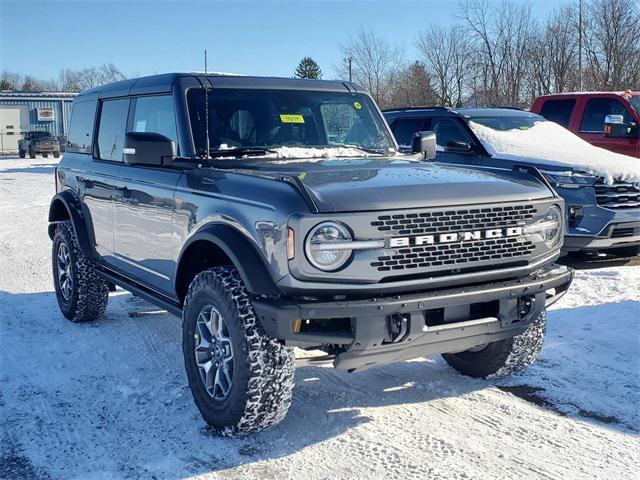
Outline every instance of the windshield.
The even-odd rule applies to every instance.
[[[395,146],[377,109],[367,95],[351,93],[298,90],[234,89],[211,89],[209,93],[209,138],[211,151],[232,149],[276,149],[280,147],[331,148],[342,147],[354,147],[377,153],[388,153]],[[204,155],[206,147],[204,89],[190,89],[187,95],[189,113],[195,148],[199,156]]]
[[[526,130],[532,127],[539,122],[544,122],[543,118],[535,116],[526,116],[475,116],[467,117],[471,120],[470,125],[473,131],[473,123],[479,124],[490,128],[494,130],[502,131],[513,130],[513,129]]]
[[[634,95],[629,99],[630,103],[639,116],[640,114],[640,95]]]

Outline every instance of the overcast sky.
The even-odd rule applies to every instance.
[[[0,0],[0,69],[47,78],[57,78],[61,67],[82,68],[112,62],[130,77],[172,71],[203,70],[203,49],[208,49],[209,70],[260,75],[290,76],[301,57],[310,56],[320,64],[326,78],[334,78],[336,65],[341,61],[340,45],[345,43],[363,26],[371,29],[388,41],[403,47],[408,61],[417,59],[414,44],[418,32],[432,23],[448,24],[456,21],[457,0],[337,1],[321,0],[279,1],[216,1],[200,2],[158,1],[85,1],[66,2],[51,0],[45,2]],[[561,0],[532,0],[534,14],[545,16],[561,4]]]

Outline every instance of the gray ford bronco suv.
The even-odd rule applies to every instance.
[[[56,171],[56,192],[49,213],[54,285],[60,309],[71,322],[91,321],[101,316],[116,285],[182,318],[184,362],[193,398],[205,421],[221,434],[236,435],[259,430],[282,421],[291,401],[294,378],[294,347],[325,352],[315,359],[352,371],[427,355],[441,354],[454,369],[474,377],[497,377],[521,370],[534,360],[542,345],[546,308],[566,293],[573,271],[553,263],[559,255],[564,231],[563,202],[533,167],[502,169],[434,164],[435,142],[433,132],[418,132],[413,139],[413,153],[401,153],[379,110],[368,94],[349,82],[190,74],[164,74],[114,83],[83,92],[74,101],[67,150]]]

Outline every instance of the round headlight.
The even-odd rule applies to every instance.
[[[305,244],[305,253],[310,263],[315,267],[324,271],[333,271],[338,269],[344,265],[351,257],[352,251],[346,243],[351,241],[352,237],[349,231],[344,225],[334,222],[324,222],[314,227],[308,235]]]
[[[524,232],[527,234],[538,234],[549,248],[553,248],[560,244],[562,231],[562,213],[559,207],[552,205],[548,209],[544,217],[529,226],[525,227]]]

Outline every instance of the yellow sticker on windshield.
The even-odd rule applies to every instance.
[[[361,103],[356,101],[353,105],[354,105],[354,107],[358,110],[360,110],[362,107]]]
[[[303,124],[305,123],[304,118],[302,115],[296,114],[280,114],[280,118],[282,123],[290,123]]]

